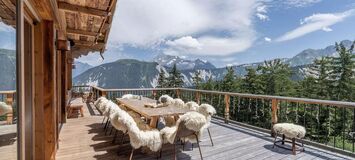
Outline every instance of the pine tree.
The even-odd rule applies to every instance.
[[[215,90],[215,86],[214,88],[215,84],[215,81],[214,83],[212,76],[213,75],[209,76],[209,78],[206,83],[202,84],[202,87],[201,88],[205,90]]]
[[[227,72],[224,78],[223,79],[221,86],[222,91],[228,92],[232,92],[234,89],[235,78],[234,71],[232,67],[226,67]]]
[[[337,100],[351,101],[354,97],[353,89],[354,90],[355,89],[354,84],[355,86],[355,70],[354,72],[355,66],[355,55],[352,54],[353,52],[355,42],[355,40],[349,49],[348,49],[342,44],[340,44],[336,43],[336,50],[339,54],[339,57],[333,57],[331,61],[332,69],[332,77],[335,97],[332,97]]]
[[[200,70],[196,70],[194,73],[193,77],[192,78],[194,87],[197,89],[200,89],[201,87],[202,78],[201,77],[201,71]]]
[[[310,67],[310,71],[309,71],[314,78],[313,84],[310,87],[314,88],[313,92],[313,96],[307,98],[327,99],[329,99],[330,93],[329,95],[331,82],[330,79],[329,74],[331,70],[330,65],[330,58],[326,57],[322,57],[321,59],[315,60],[313,65]]]
[[[167,86],[167,78],[165,76],[166,73],[165,72],[161,67],[158,79],[158,83],[157,81],[158,84],[156,88],[166,88]]]
[[[247,74],[246,74],[244,79],[242,79],[241,90],[244,92],[254,94],[263,94],[262,91],[263,91],[261,79],[260,81],[259,75],[257,75],[256,70],[253,68],[247,68]]]
[[[168,82],[168,87],[176,88],[181,87],[182,87],[184,83],[183,81],[183,77],[178,69],[177,68],[175,63],[172,69],[169,73]]]
[[[292,74],[291,70],[288,65],[283,63],[280,59],[274,59],[276,60],[269,61],[265,61],[263,65],[258,66],[257,70],[261,72],[261,81],[263,82],[264,94],[270,95],[274,95],[289,96],[295,94],[294,91],[294,85],[290,78]]]

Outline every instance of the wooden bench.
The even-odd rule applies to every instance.
[[[84,107],[83,99],[81,98],[72,98],[69,103],[67,107],[68,112],[67,117],[69,118],[73,117],[74,111],[79,111],[82,117],[84,117],[83,107]]]

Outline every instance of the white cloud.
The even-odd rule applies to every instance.
[[[268,16],[260,13],[257,13],[256,15],[260,20],[265,21],[269,20]]]
[[[253,23],[253,19],[258,9],[262,19],[266,19],[266,8],[256,7],[258,0],[225,0],[221,1],[211,0],[143,0],[120,0],[118,4],[110,36],[109,41],[124,44],[133,45],[137,47],[147,47],[151,48],[152,45],[156,45],[165,44],[162,42],[176,43],[175,46],[167,44],[170,48],[166,48],[166,52],[175,53],[179,53],[181,49],[188,48],[189,54],[204,55],[229,55],[234,53],[243,51],[249,48],[256,38]],[[198,43],[199,47],[187,45],[197,45]],[[177,46],[182,47],[177,50]],[[225,32],[229,35],[224,35]]]
[[[173,48],[180,50],[184,50],[197,49],[201,49],[202,44],[196,39],[191,37],[192,36],[185,36],[187,37],[182,37],[178,39],[172,41],[170,40],[166,42],[167,45]]]
[[[323,0],[284,0],[283,2],[288,5],[292,7],[306,7],[320,2]]]
[[[271,42],[271,38],[267,37],[264,37],[264,40],[267,42]]]
[[[327,27],[323,27],[322,30],[326,32],[330,32],[333,31],[331,28]]]
[[[291,31],[286,33],[280,37],[275,40],[278,41],[285,41],[294,39],[305,35],[315,31],[321,30],[328,31],[332,31],[329,27],[333,25],[342,21],[348,17],[353,15],[355,11],[354,9],[339,13],[334,13],[314,14],[311,16],[305,18],[300,21],[301,26]]]
[[[267,11],[267,6],[263,4],[259,3],[256,8],[256,18],[257,16],[260,20],[265,21],[269,20],[269,17],[266,15]]]
[[[3,21],[2,23],[0,18],[0,32],[15,32],[15,29],[12,27],[3,23]]]

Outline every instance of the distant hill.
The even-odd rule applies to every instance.
[[[73,79],[75,84],[87,84],[100,86],[106,88],[132,88],[151,87],[153,82],[152,80],[157,77],[158,71],[158,64],[155,62],[145,62],[136,60],[128,59],[123,59],[110,63],[103,64],[99,66],[92,68],[88,70]]]
[[[76,61],[74,62],[75,66],[75,69],[73,69],[73,73],[72,76],[75,77],[79,75],[89,69],[93,67],[93,66],[90,65],[86,63],[78,62],[80,61]]]
[[[301,52],[295,56],[287,60],[286,63],[287,63],[291,66],[300,66],[309,64],[313,63],[314,60],[321,57],[328,56],[338,56],[337,51],[336,53],[335,45],[331,45],[321,49],[307,49]],[[341,42],[345,47],[350,48],[352,41],[348,40],[343,40],[345,41],[341,41]]]
[[[0,49],[0,76],[1,74],[0,83],[0,90],[14,90],[16,85],[16,53],[14,50]]]

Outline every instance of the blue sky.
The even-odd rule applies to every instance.
[[[355,40],[355,0],[222,0],[143,0],[120,0],[117,7],[108,43],[107,50],[104,54],[105,60],[101,60],[99,54],[91,54],[77,60],[93,65],[97,65],[119,59],[128,58],[150,61],[159,53],[183,56],[189,59],[199,58],[207,60],[220,67],[230,64],[240,64],[261,61],[269,59],[291,57],[307,48],[322,48],[345,39]],[[14,47],[14,37],[7,36],[14,32],[0,24],[0,48],[9,48]]]

